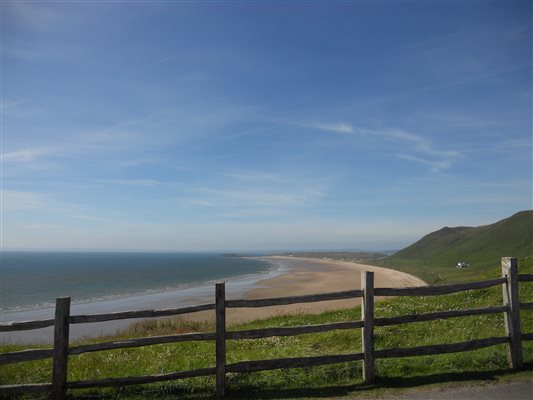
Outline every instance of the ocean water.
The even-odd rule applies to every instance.
[[[2,260],[0,272],[0,311],[5,312],[14,312],[48,307],[54,304],[56,297],[70,297],[74,303],[82,303],[197,286],[214,281],[264,273],[272,269],[273,265],[264,260],[239,257],[233,257],[210,253],[146,253],[92,252],[13,252],[2,252]]]

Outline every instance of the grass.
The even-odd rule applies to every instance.
[[[245,374],[228,374],[229,398],[290,398],[347,396],[353,395],[375,397],[405,388],[451,381],[505,379],[515,375],[507,368],[506,347],[501,345],[470,352],[442,355],[378,360],[376,364],[376,388],[364,387],[361,377],[361,362],[284,370],[277,370]],[[154,374],[215,366],[215,350],[213,342],[189,342],[89,353],[69,357],[68,380],[80,380]],[[375,328],[376,349],[450,343],[479,338],[504,335],[503,317],[497,314]],[[360,330],[345,330],[289,337],[278,337],[227,342],[227,362],[359,352],[361,347]],[[434,297],[388,299],[376,303],[376,317],[386,317],[443,310],[471,308],[502,304],[501,287]],[[91,398],[95,396],[112,399],[176,398],[195,399],[213,397],[214,377],[204,377],[165,383],[109,389],[99,389],[70,392],[76,398]],[[140,322],[113,336],[84,340],[84,343],[193,331],[214,331],[212,322],[195,323],[182,320],[158,320]],[[230,327],[234,330],[314,324],[360,319],[360,310],[355,308],[314,315],[283,315]],[[13,364],[0,367],[0,384],[49,382],[51,377],[51,359]],[[533,375],[533,342],[524,342],[525,371],[518,375],[530,379]],[[521,283],[520,296],[522,302],[533,302],[533,283]],[[522,311],[522,332],[533,332],[533,311]],[[520,260],[520,273],[533,273],[533,256]],[[0,352],[20,350],[28,346],[2,346]],[[488,279],[499,275],[493,270],[479,279]]]
[[[512,255],[516,257],[522,257],[533,253],[533,210],[518,212],[510,217],[489,225],[474,227],[446,227],[431,233],[409,246],[388,257],[384,254],[364,252],[317,252],[287,253],[287,255],[316,258],[325,258],[377,265],[402,271],[421,278],[430,284],[437,284],[477,280],[480,276],[492,271],[500,271],[499,259],[503,255]],[[455,268],[458,262],[464,262],[471,264],[468,268],[461,269]]]
[[[528,210],[517,213],[510,217],[489,225],[474,227],[460,227],[450,228],[446,227],[425,236],[415,243],[387,258],[377,261],[381,265],[397,269],[418,276],[429,283],[465,281],[475,279],[489,269],[496,267],[497,261],[501,256],[510,255],[517,257],[522,257],[533,253],[533,210]],[[459,269],[453,268],[457,263],[464,261],[470,263],[470,267],[466,269]]]

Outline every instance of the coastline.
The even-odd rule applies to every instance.
[[[93,301],[77,302],[72,298],[71,315],[100,314],[124,311],[172,309],[214,302],[215,296],[215,281],[207,281],[195,286],[178,287],[174,289],[140,293],[129,296],[117,296],[112,298]],[[260,281],[269,279],[285,272],[282,267],[269,261],[272,266],[263,272],[243,275],[226,280],[226,285],[228,298],[241,298]],[[76,324],[70,325],[70,342],[75,341],[83,338],[114,334],[117,330],[123,329],[141,319],[126,319],[98,323]],[[7,344],[49,344],[53,342],[53,327],[39,329],[10,332],[0,332],[0,345]],[[35,308],[18,311],[2,312],[0,318],[0,323],[53,319],[55,311],[54,305],[49,307]],[[209,319],[211,314],[200,316],[205,320]],[[192,313],[190,317],[197,317]],[[184,315],[186,319],[190,315]]]
[[[327,259],[283,256],[269,256],[264,258],[282,263],[289,272],[259,282],[257,287],[245,293],[245,299],[253,299],[313,294],[361,289],[361,271],[371,271],[375,273],[375,287],[394,287],[427,286],[426,282],[419,278],[396,270],[352,262]],[[239,323],[281,314],[302,313],[310,313],[317,314],[327,311],[354,307],[360,304],[361,299],[327,301],[250,309],[227,309],[227,318],[230,323]]]
[[[416,277],[395,270],[350,262],[325,259],[277,256],[256,257],[272,263],[277,267],[263,274],[251,275],[226,282],[226,292],[229,299],[243,298],[251,299],[321,293],[356,289],[360,288],[361,271],[375,271],[375,287],[398,287],[427,285],[424,281]],[[98,302],[73,305],[71,315],[91,314],[130,310],[174,308],[210,302],[214,301],[214,285],[210,283],[197,287]],[[330,310],[354,307],[360,303],[360,299],[353,299],[257,308],[239,308],[227,310],[227,320],[229,324],[239,323],[281,314],[302,313],[319,313]],[[132,323],[140,320],[120,320],[98,323],[71,325],[71,342],[86,337],[113,334],[116,330],[125,328]],[[0,333],[0,343],[7,344],[51,343],[53,327],[30,331]],[[28,320],[53,318],[53,309],[45,309],[13,314],[19,318],[11,320]],[[214,320],[214,315],[211,310],[182,316],[183,320]],[[3,323],[10,320],[8,314],[2,316]]]

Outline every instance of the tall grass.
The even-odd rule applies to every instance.
[[[215,343],[204,341],[158,345],[85,354],[69,357],[68,381],[154,374],[209,367],[215,364]],[[305,396],[349,394],[362,389],[361,362],[242,374],[228,374],[229,395],[236,398],[299,397]],[[377,387],[392,387],[411,386],[439,381],[486,378],[508,371],[505,346],[501,345],[469,352],[434,356],[382,359],[376,362]],[[227,363],[251,360],[361,352],[361,330],[342,330],[289,337],[278,337],[250,340],[232,340],[227,343]],[[375,328],[376,349],[450,343],[479,338],[504,335],[503,316],[493,314]],[[501,287],[441,296],[386,299],[376,303],[375,317],[389,317],[415,313],[482,307],[502,304]],[[214,391],[214,377],[204,377],[157,384],[109,389],[97,389],[71,392],[77,398],[97,395],[112,399],[131,398],[200,398],[212,396]],[[193,322],[182,319],[139,322],[112,336],[84,340],[75,344],[195,331],[214,331],[214,325],[209,322]],[[230,330],[252,329],[346,321],[360,319],[360,308],[353,308],[314,315],[281,315],[240,325],[230,326]],[[0,367],[0,384],[49,382],[51,378],[51,360],[43,360]],[[521,311],[522,332],[533,332],[533,311]],[[521,302],[533,302],[533,283],[520,283]],[[527,370],[533,367],[533,342],[524,342],[524,356]],[[520,273],[533,273],[533,256],[520,261]],[[2,346],[1,352],[20,350],[25,346]],[[493,273],[479,278],[486,279],[493,277]]]

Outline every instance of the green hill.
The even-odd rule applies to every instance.
[[[533,254],[533,210],[519,212],[510,217],[489,225],[474,227],[445,227],[429,234],[410,246],[379,262],[381,265],[405,271],[421,277],[430,283],[469,280],[490,269],[499,267],[499,261],[502,256],[524,257]],[[457,262],[468,262],[470,266],[463,269],[456,268]]]
[[[430,384],[434,391],[440,385],[496,382],[511,379],[533,379],[533,342],[523,340],[524,371],[518,373],[508,369],[505,344],[472,351],[433,356],[380,359],[376,363],[377,385],[363,386],[361,361],[302,368],[284,369],[238,374],[228,374],[229,399],[289,399],[326,398],[345,399],[408,398],[400,395],[396,389]],[[68,380],[86,380],[168,373],[193,369],[210,368],[215,365],[215,347],[212,341],[188,341],[125,349],[85,353],[69,357]],[[376,349],[422,346],[452,343],[504,335],[504,323],[501,313],[458,318],[375,327]],[[359,329],[343,329],[297,336],[284,336],[247,340],[227,340],[227,363],[276,358],[320,356],[351,353],[362,347]],[[157,399],[213,399],[214,380],[211,376],[144,385],[69,391],[69,400],[97,398],[110,400]],[[487,289],[464,292],[441,296],[392,298],[376,302],[375,311],[379,317],[390,318],[412,313],[419,314],[449,310],[481,308],[502,304],[501,287],[492,287]],[[83,339],[70,344],[74,346],[109,341],[125,341],[138,337],[173,335],[178,333],[209,332],[214,330],[214,321],[195,322],[178,318],[141,321],[111,336]],[[277,315],[269,318],[230,326],[230,331],[301,326],[353,321],[362,313],[360,307],[326,312],[318,315],[302,314]],[[52,359],[0,365],[0,385],[37,383],[50,381]],[[524,333],[533,331],[533,310],[521,310],[521,328]],[[533,283],[520,283],[520,302],[533,302]],[[48,346],[0,344],[0,353],[49,347]],[[533,273],[533,257],[518,260],[523,273]],[[34,392],[27,397],[0,395],[1,399],[22,399],[37,398]],[[491,272],[478,277],[478,281],[495,277]]]

